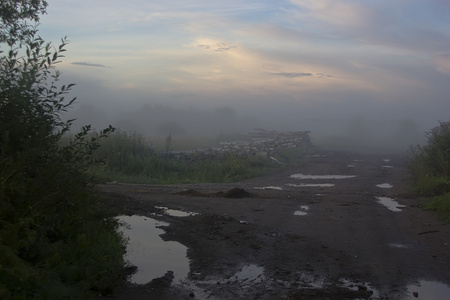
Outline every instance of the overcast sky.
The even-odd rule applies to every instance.
[[[261,117],[270,112],[282,122],[297,118],[320,120],[334,118],[411,119],[426,127],[448,120],[450,115],[450,0],[196,0],[49,0],[48,14],[41,18],[40,35],[58,44],[60,37],[67,36],[71,42],[65,59],[59,67],[65,77],[77,83],[76,93],[82,101],[126,109],[148,102],[214,107],[230,107],[239,112],[253,110]]]

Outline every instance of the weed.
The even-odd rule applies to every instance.
[[[426,197],[428,204],[426,204],[426,208],[437,210],[440,215],[446,218],[450,219],[449,209],[450,177],[450,122],[441,122],[439,127],[435,128],[428,133],[428,145],[412,147],[410,152],[411,156],[409,167],[412,177],[412,187],[413,191]]]
[[[112,134],[106,139],[102,140],[101,147],[93,153],[96,161],[103,161],[103,165],[96,165],[89,170],[90,174],[100,181],[115,181],[129,183],[165,184],[184,183],[219,182],[232,182],[261,175],[271,170],[281,168],[286,164],[296,162],[303,157],[306,151],[299,149],[279,149],[275,155],[278,163],[264,155],[259,154],[246,156],[229,153],[199,153],[183,157],[168,157],[165,150],[160,156],[157,150],[150,147],[143,137],[135,133],[128,133],[119,131]]]
[[[437,196],[427,199],[425,207],[427,209],[435,210],[442,219],[450,220],[450,193],[448,193],[441,195]]]

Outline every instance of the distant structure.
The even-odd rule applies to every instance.
[[[269,131],[258,128],[248,134],[246,139],[240,141],[222,142],[216,147],[212,147],[214,151],[223,152],[233,152],[239,154],[252,154],[263,153],[270,154],[277,149],[284,148],[294,148],[307,147],[311,146],[309,131],[282,132],[276,131]]]
[[[272,155],[277,149],[286,148],[307,148],[312,147],[310,140],[309,131],[282,132],[276,131],[269,131],[258,128],[244,136],[242,140],[239,140],[227,142],[220,142],[219,145],[205,149],[178,151],[170,151],[169,155],[176,158],[193,159],[203,156],[214,156],[218,154],[232,153],[236,155]]]

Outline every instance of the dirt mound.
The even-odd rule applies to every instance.
[[[198,197],[207,197],[211,195],[203,193],[202,193],[194,189],[187,189],[189,190],[184,190],[180,192],[174,193],[177,195],[187,196]]]
[[[198,191],[194,189],[183,190],[183,191],[175,193],[177,195],[189,196],[194,197],[214,197],[235,198],[245,198],[254,197],[255,195],[241,188],[235,187],[235,188],[225,191],[221,191],[213,193],[203,193]]]
[[[235,187],[235,188],[229,190],[225,192],[222,192],[222,191],[215,194],[215,195],[219,197],[232,198],[246,198],[255,196],[253,194],[246,191],[244,189]]]

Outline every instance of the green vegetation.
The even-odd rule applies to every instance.
[[[240,140],[244,138],[242,134],[230,134],[220,133],[215,136],[186,136],[179,136],[173,135],[170,145],[170,150],[194,150],[200,148],[209,148],[214,146],[221,142],[230,142],[236,140]],[[154,147],[160,149],[164,149],[166,146],[167,136],[149,136],[148,139],[150,139]]]
[[[412,148],[412,158],[410,166],[410,170],[413,176],[413,188],[416,193],[422,195],[426,198],[425,205],[426,208],[436,210],[440,216],[450,220],[450,129],[450,122],[441,122],[439,126],[435,128],[428,133],[428,143],[424,147],[419,146]]]
[[[94,151],[92,158],[94,162],[103,161],[104,165],[95,165],[88,171],[100,181],[114,181],[130,183],[157,183],[162,184],[185,183],[216,182],[232,182],[261,175],[275,169],[282,167],[283,165],[275,162],[264,155],[241,156],[230,153],[225,153],[210,155],[200,153],[179,158],[167,157],[165,148],[161,154],[157,154],[149,145],[142,136],[135,133],[129,133],[118,131],[101,141],[101,147]],[[305,152],[298,150],[280,150],[280,154],[275,156],[286,163],[292,162],[294,158],[301,157]]]
[[[46,2],[37,0],[30,1],[8,0],[1,2],[0,9],[0,209],[0,299],[86,299],[92,296],[110,292],[122,275],[125,240],[117,231],[118,223],[114,219],[101,215],[96,208],[98,200],[94,195],[93,188],[84,172],[91,163],[91,153],[98,147],[99,143],[113,128],[109,128],[94,136],[88,136],[89,126],[84,127],[66,146],[60,146],[60,139],[70,128],[71,122],[63,122],[60,118],[61,112],[67,110],[74,100],[65,99],[72,86],[59,84],[59,74],[54,67],[61,57],[67,42],[64,38],[60,46],[55,47],[38,37],[36,27],[29,26],[26,21],[38,21],[40,13],[45,12]]]

